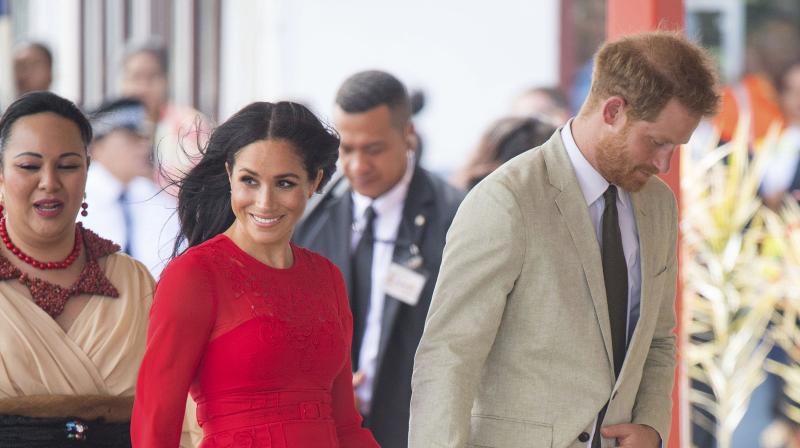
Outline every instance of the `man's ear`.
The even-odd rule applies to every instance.
[[[408,148],[412,151],[416,151],[418,147],[418,142],[419,142],[413,122],[409,121],[406,125],[404,131],[404,138]]]
[[[623,128],[627,120],[627,104],[623,97],[614,95],[608,98],[601,104],[601,111],[604,123],[616,129]]]

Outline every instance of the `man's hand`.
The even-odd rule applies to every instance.
[[[639,448],[646,447],[659,448],[661,441],[660,436],[656,430],[649,426],[638,424],[620,424],[603,427],[600,432],[604,438],[616,438],[619,447]]]
[[[353,389],[354,397],[356,408],[360,410],[360,404],[359,399],[356,393],[356,389],[365,381],[365,374],[360,371],[353,373],[352,380]]]

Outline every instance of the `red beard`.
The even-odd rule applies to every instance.
[[[637,165],[631,160],[627,140],[630,128],[627,124],[619,134],[608,136],[596,144],[596,159],[598,171],[608,182],[622,187],[625,191],[634,192],[641,190],[647,182],[651,176],[658,173],[658,169],[651,165]]]

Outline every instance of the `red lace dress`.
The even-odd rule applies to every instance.
[[[342,276],[335,266],[322,256],[293,245],[294,265],[286,269],[271,268],[248,255],[223,234],[189,250],[168,265],[157,286],[149,324],[147,349],[140,369],[131,426],[133,447],[178,447],[188,390],[197,403],[197,418],[203,430],[202,448],[223,447],[318,448],[339,447],[378,447],[371,434],[361,427],[361,418],[354,407],[350,353],[352,322]]]

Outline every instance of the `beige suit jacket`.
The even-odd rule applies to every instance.
[[[671,394],[674,372],[674,346],[677,212],[674,195],[660,179],[651,178],[641,191],[632,194],[640,246],[642,281],[640,316],[618,381],[614,381],[611,334],[599,246],[584,197],[558,131],[547,143],[518,157],[501,167],[470,192],[461,206],[448,233],[442,265],[414,366],[409,446],[415,448],[446,447],[494,447],[498,448],[585,447],[578,439],[582,432],[591,433],[594,420],[605,403],[609,403],[604,425],[633,422],[649,425],[659,432],[666,446],[671,416]],[[603,440],[603,446],[613,446],[613,440]]]

